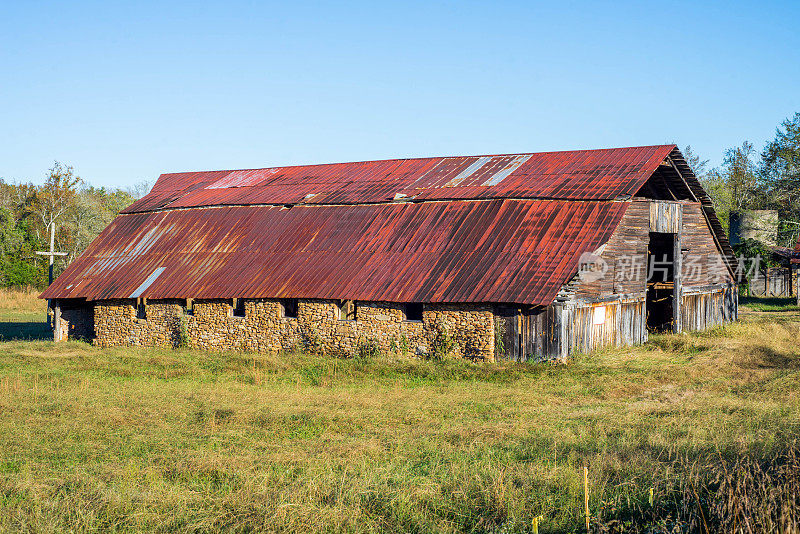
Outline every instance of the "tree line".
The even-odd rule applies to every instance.
[[[74,173],[74,168],[55,161],[43,184],[23,183],[10,183],[0,178],[0,286],[29,286],[44,288],[48,282],[48,258],[34,254],[39,251],[49,250],[50,224],[55,223],[55,250],[65,252],[66,256],[55,258],[55,272],[56,276],[87,247],[90,242],[107,226],[120,211],[146,192],[146,184],[142,183],[129,189],[117,189],[98,188],[87,184]]]

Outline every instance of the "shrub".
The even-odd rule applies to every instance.
[[[318,334],[312,329],[308,327],[303,327],[301,331],[302,346],[308,352],[316,354],[324,354],[324,349],[322,341]]]
[[[458,349],[458,345],[446,324],[442,322],[438,322],[435,327],[434,332],[434,338],[432,342],[432,349],[431,358],[437,360],[442,360],[450,355]]]
[[[179,323],[179,328],[177,340],[175,344],[177,348],[188,348],[190,345],[190,338],[188,332],[188,325],[186,317],[182,316]]]
[[[497,321],[496,319],[495,324],[494,333],[495,353],[496,357],[500,357],[505,356],[505,352],[504,337],[506,333],[506,325],[504,321]]]
[[[381,350],[377,341],[373,339],[369,339],[365,341],[363,340],[359,342],[355,355],[356,358],[360,360],[368,360],[378,358],[381,354]]]
[[[399,344],[400,350],[402,354],[404,357],[408,355],[409,351],[409,341],[405,334],[402,334],[400,338],[400,342]]]

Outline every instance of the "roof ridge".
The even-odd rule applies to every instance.
[[[273,169],[288,169],[302,167],[342,165],[349,165],[365,163],[385,163],[397,161],[428,160],[464,158],[498,157],[519,156],[525,155],[529,156],[575,152],[595,152],[636,149],[649,149],[667,147],[678,147],[673,143],[668,144],[642,145],[585,149],[578,149],[532,152],[520,152],[493,154],[476,154],[446,155],[379,159],[314,163],[299,164],[249,168],[223,169],[210,169],[194,171],[183,171],[163,173],[159,176],[166,176],[184,174],[198,174],[224,172],[228,173],[233,172],[266,170]]]
[[[535,196],[523,197],[510,197],[498,196],[496,197],[466,198],[457,197],[414,200],[415,199],[397,200],[327,203],[300,202],[292,203],[269,202],[257,203],[230,203],[206,204],[195,206],[166,206],[140,211],[121,211],[118,215],[135,215],[143,213],[160,213],[191,210],[251,207],[255,208],[262,207],[268,208],[273,207],[281,207],[289,209],[296,207],[315,208],[346,207],[393,205],[399,204],[406,205],[463,202],[499,202],[511,201],[515,202],[524,201],[550,202],[603,203],[640,201],[642,199],[626,196],[611,198],[581,198],[539,197]]]
[[[393,201],[453,200],[471,198],[516,198],[610,200],[623,195],[633,195],[665,158],[678,148],[672,144],[647,146],[479,156],[455,156],[382,160],[219,171],[210,171],[162,174],[149,194],[125,209],[125,213],[151,211],[167,207],[197,207],[206,205],[311,204],[348,205],[370,203],[385,203]]]

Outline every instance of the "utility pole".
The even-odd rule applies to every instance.
[[[54,257],[59,256],[66,256],[67,252],[55,252],[54,247],[54,243],[55,223],[51,221],[50,230],[50,242],[49,251],[36,251],[36,255],[49,256],[49,285],[53,284],[54,274]],[[50,311],[51,307],[51,302],[48,298],[48,325],[52,327]]]

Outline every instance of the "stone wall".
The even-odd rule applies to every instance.
[[[376,346],[380,351],[424,355],[440,354],[444,346],[452,356],[494,360],[494,315],[490,306],[474,305],[425,305],[421,321],[406,321],[402,304],[379,302],[358,302],[356,320],[340,320],[336,301],[312,300],[299,300],[296,318],[283,317],[281,301],[268,299],[244,299],[244,317],[234,316],[230,299],[194,300],[192,314],[186,313],[183,300],[150,300],[145,303],[146,318],[137,318],[136,300],[100,300],[94,305],[95,344],[101,346],[135,345],[148,346],[179,346],[184,338],[190,346],[209,350],[245,350],[263,352],[273,352],[301,349],[346,357]]]
[[[100,301],[96,302],[94,310],[95,322],[95,344],[101,346],[130,345],[153,346],[176,346],[179,340],[183,310],[183,300],[164,300],[148,302],[146,308],[146,319],[137,318],[136,301],[127,299]]]

